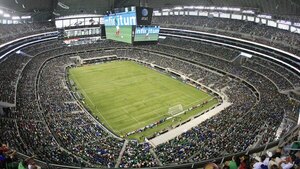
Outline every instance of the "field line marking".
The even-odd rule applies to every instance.
[[[211,96],[207,96],[207,97],[200,99],[190,103],[190,104],[187,105],[188,108],[187,109],[191,107],[191,105],[192,105],[197,102],[199,102],[199,104],[204,102],[202,101],[204,101],[211,97]],[[212,97],[212,98],[213,98],[214,97]]]
[[[131,116],[129,112],[123,107],[122,108],[124,112],[125,110],[125,112],[129,117],[133,119],[139,124],[142,124],[133,116]]]
[[[154,114],[156,115],[156,116],[145,121],[138,123],[141,124],[141,123],[147,125],[147,123],[153,119],[160,117],[162,117],[166,115],[167,117],[171,117],[173,115],[171,115],[166,112],[161,112],[164,114],[162,114],[159,112]],[[197,100],[193,102],[186,106],[189,108],[189,106],[193,104],[194,103],[199,102],[203,100],[205,100],[210,97],[211,97],[210,95],[206,97],[199,100]],[[155,98],[159,98],[164,97],[170,94],[176,93],[178,91],[173,91],[164,95],[160,95],[155,97]],[[155,112],[159,111],[163,109],[163,107],[161,107],[159,108],[147,113],[147,114],[151,114]],[[153,96],[151,99],[145,99],[141,101],[133,103],[134,104],[147,101],[148,100],[152,100]],[[126,127],[119,131],[123,131],[131,127]],[[180,93],[182,93],[187,96],[189,96],[186,93],[182,92]]]
[[[157,118],[165,115],[160,115],[149,119],[146,121],[141,122],[141,124],[142,124],[146,125],[142,127],[145,127],[147,125],[149,125],[145,122],[152,121],[152,119]],[[124,128],[119,131],[122,131],[129,129],[127,128],[132,128],[130,126],[125,128]],[[139,129],[138,127],[137,129],[133,129],[133,131]],[[141,126],[140,128],[142,128]]]
[[[156,116],[147,120],[142,122],[143,124],[147,125],[148,120],[149,121],[153,121],[151,120],[153,119],[164,116],[165,115],[169,116],[167,117],[171,117],[173,116],[167,113],[159,114],[161,113],[156,113],[154,114],[159,116]],[[192,103],[198,102],[204,100],[205,100],[210,97],[212,96],[208,96],[199,100],[197,100],[194,102],[193,102],[190,104],[188,105],[194,104]],[[164,108],[160,108],[156,109],[150,112],[150,113],[157,112],[157,111],[162,109]],[[125,128],[124,128],[121,130],[119,131],[123,131],[131,127],[127,127]]]
[[[156,113],[154,114],[159,116],[156,116],[145,121],[141,122],[141,123],[146,125],[148,121],[152,121],[152,119],[153,119],[167,115],[169,117],[173,116],[167,113],[159,114],[161,113]],[[199,100],[194,101],[196,102],[200,102],[199,101],[205,100],[210,97],[212,96],[208,96]],[[156,109],[150,112],[150,113],[157,112],[159,110],[163,109],[164,108],[160,108]],[[119,131],[123,131],[129,129],[127,128],[131,128],[132,127],[127,127],[122,129]],[[190,105],[194,103],[193,101],[191,104],[188,105]]]
[[[97,106],[96,106],[95,105],[92,101],[88,95],[81,86],[76,77],[74,75],[73,77],[75,81],[76,81],[78,85],[85,94],[89,100],[93,105],[95,107],[96,107],[96,109],[98,113],[103,119],[112,130],[116,131],[120,132],[119,131],[112,128],[112,127],[102,115]]]
[[[180,91],[180,93],[181,93],[188,97],[193,99],[194,100],[198,100],[198,98],[196,97],[190,96],[192,95],[187,94],[184,92]],[[204,98],[210,97],[212,95],[210,95],[207,93],[201,90],[199,91],[206,93],[204,94],[208,94],[208,96]],[[199,99],[202,100],[203,98]],[[187,83],[187,85],[188,85],[188,84]],[[192,85],[192,87],[193,87],[193,86]],[[197,92],[198,92],[198,91],[197,90]]]
[[[141,124],[148,125],[147,123],[148,121],[152,121],[152,119],[153,119],[164,116],[165,115],[171,116],[170,115],[166,113],[162,114],[158,113],[155,113],[155,115],[159,115],[154,117],[148,119],[148,120],[141,122],[140,121]],[[119,131],[123,131],[129,128],[130,128],[132,127],[127,127],[122,129]],[[158,110],[162,109],[164,108],[159,108],[157,109],[150,112],[150,113],[154,112]]]
[[[195,100],[199,99],[196,97],[190,96],[192,95],[187,94],[184,92],[181,91],[179,92],[190,98],[194,100]]]
[[[148,102],[148,101],[157,99],[163,97],[165,97],[172,94],[177,93],[175,91],[171,92],[161,95],[153,97],[147,98],[149,99],[144,99],[137,102],[135,102],[130,105],[123,106],[126,107],[138,104],[143,103],[145,103],[145,101]]]
[[[190,107],[195,103],[203,103],[203,100],[207,100],[209,98],[213,96],[209,95],[198,100],[197,97],[195,97],[179,90],[174,89],[165,94],[151,97],[146,97],[139,101],[131,103],[133,104],[121,106],[119,107],[132,119],[136,121],[139,125],[143,124],[146,126],[149,122],[153,122],[153,119],[156,119],[164,116],[168,117],[172,116],[167,111],[165,112],[163,111],[165,107],[166,106],[160,107],[155,106],[156,109],[151,111],[149,108],[150,112],[145,113],[148,117],[148,115],[155,116],[151,118],[147,118],[147,120],[142,120],[144,121],[140,122],[134,117],[143,117],[143,113],[140,113],[135,116],[133,116],[128,112],[126,108],[129,106],[135,106],[136,104],[147,103],[148,101],[155,100],[157,99],[166,97],[175,93],[180,94],[193,100],[190,103],[186,105],[186,107]],[[131,127],[122,128],[121,130],[116,130],[112,128],[112,127],[104,117],[97,107],[95,105],[87,94],[86,91],[95,90],[93,89],[94,85],[93,85],[91,89],[86,89],[88,90],[81,89],[83,93],[85,93],[85,94],[87,98],[91,103],[94,107],[95,109],[98,113],[111,129],[118,132],[123,131]],[[131,82],[136,81],[139,77],[134,76],[136,77],[131,77]],[[77,78],[75,76],[74,78],[75,80],[80,87],[81,88],[81,86],[78,82]],[[109,82],[113,83],[120,82],[120,81],[112,80]],[[152,77],[152,75],[148,74],[145,76],[149,76],[150,80]],[[118,69],[119,69],[125,66],[119,66]],[[110,84],[106,83],[108,87]],[[182,101],[183,98],[178,99]],[[99,108],[101,108],[100,104],[99,103]],[[106,85],[102,86],[106,88]],[[144,67],[142,68],[149,69],[145,67]],[[201,90],[200,90],[200,91],[204,92]],[[184,84],[187,85],[189,84]]]

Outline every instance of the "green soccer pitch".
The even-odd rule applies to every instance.
[[[117,61],[93,65],[88,65],[69,69],[69,78],[73,80],[78,90],[84,97],[84,104],[90,109],[92,114],[98,117],[105,126],[117,134],[124,137],[127,133],[146,126],[167,117],[170,117],[169,108],[181,104],[184,110],[201,103],[208,102],[204,105],[189,112],[183,114],[171,120],[168,120],[158,126],[136,134],[128,136],[129,138],[136,139],[141,141],[145,137],[151,136],[155,133],[167,128],[175,124],[183,121],[194,115],[211,107],[218,103],[217,99],[212,99],[212,96],[204,92],[171,77],[170,76],[151,69],[134,62],[128,61]]]

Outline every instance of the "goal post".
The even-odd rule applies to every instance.
[[[169,114],[173,116],[179,113],[183,112],[183,106],[180,104],[177,105],[170,107],[169,106],[168,113]]]

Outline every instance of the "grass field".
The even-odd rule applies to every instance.
[[[117,41],[129,43],[131,44],[132,42],[132,26],[120,26],[120,34],[118,35],[116,35],[116,30],[118,29],[114,26],[106,26],[105,28],[106,34],[106,38],[109,39]]]
[[[167,110],[171,107],[180,104],[186,109],[211,99],[212,96],[204,92],[171,77],[133,62],[127,61],[116,61],[107,63],[73,68],[69,70],[69,76],[75,83],[79,91],[84,96],[86,105],[106,126],[117,134],[123,136],[127,133],[153,123],[163,118],[171,116]],[[140,139],[141,136],[149,137],[154,133],[170,126],[175,121],[169,120],[160,125],[141,133],[129,136],[131,138]],[[219,102],[215,98],[202,107],[194,110],[185,114],[180,115],[177,119],[184,120],[194,115],[215,105]]]

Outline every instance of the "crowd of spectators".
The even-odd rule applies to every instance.
[[[261,58],[255,57],[252,59],[250,59],[254,62],[258,64],[263,65],[268,68],[276,72],[281,74],[283,76],[295,86],[293,87],[300,87],[300,80],[299,76],[298,76],[294,73],[290,71],[289,71],[281,66],[274,64],[276,63],[270,62]]]
[[[224,47],[219,46],[203,42],[199,42],[190,40],[174,38],[168,38],[161,41],[160,40],[160,45],[164,45],[162,44],[174,46],[180,48],[182,49],[180,50],[190,50],[206,54],[214,57],[219,57],[217,58],[223,59],[227,61],[231,61],[235,59],[240,53],[238,51]]]
[[[156,167],[158,166],[158,162],[157,161],[151,152],[151,145],[148,143],[147,142],[139,144],[137,141],[133,140],[134,141],[129,141],[129,142],[126,147],[126,149],[123,154],[120,164],[118,167],[123,168],[141,168]]]
[[[86,113],[82,109],[77,103],[67,88],[65,72],[66,74],[66,66],[74,64],[74,60],[72,61],[67,55],[62,57],[56,58],[51,60],[43,67],[40,75],[39,88],[38,92],[40,97],[40,102],[45,113],[46,119],[51,130],[61,145],[71,152],[94,164],[99,164],[103,166],[113,167],[121,149],[123,145],[123,140],[119,141],[115,138],[111,137]]]
[[[299,93],[291,92],[290,91],[290,96],[294,99],[300,101],[300,94]]]
[[[152,21],[155,24],[161,25],[162,27],[179,28],[184,28],[188,29],[204,31],[226,35],[234,37],[243,38],[255,41],[283,49],[299,55],[300,50],[296,47],[300,45],[300,34],[293,33],[289,31],[282,30],[261,24],[252,22],[247,22],[242,20],[238,20],[221,18],[212,18],[197,16],[155,16]]]
[[[280,90],[292,89],[295,87],[299,87],[299,80],[300,80],[298,76],[286,69],[272,63],[259,58],[260,57],[253,57],[253,62],[257,63],[258,64],[263,65],[267,64],[268,65],[267,69],[265,66],[260,66],[260,69],[264,69],[257,72],[263,72],[267,77],[272,79],[272,80]],[[152,47],[153,50],[157,50],[163,52],[167,50],[171,51],[172,53],[170,54],[176,55],[177,53],[184,52],[187,59],[203,61],[204,59],[211,63],[212,64],[216,64],[219,62],[214,62],[218,60],[218,58],[212,57],[209,55],[205,53],[198,53],[194,51],[187,50],[183,50],[180,48],[180,44],[178,40],[170,38],[166,43],[173,41],[171,44],[173,44],[177,41],[178,41],[177,45],[170,46],[160,45],[159,45]],[[201,45],[194,45],[194,48],[196,48],[196,51],[205,51],[204,47]],[[218,54],[212,55],[218,57],[223,56],[223,53],[219,52]],[[230,65],[229,61],[227,61],[222,62],[226,64],[229,63]],[[238,56],[237,53],[233,53],[235,54],[235,58]],[[283,76],[285,78],[278,78],[276,77],[281,77]],[[259,65],[254,66],[258,68]],[[181,57],[184,54],[180,54]],[[248,60],[252,61],[252,58]],[[245,63],[249,64],[251,63],[247,62]],[[215,67],[217,66],[212,66]]]
[[[2,90],[0,94],[0,100],[1,102],[5,102],[13,104],[15,103],[15,98],[16,92],[15,94],[16,87],[22,71],[26,64],[36,55],[41,51],[44,51],[50,48],[51,49],[62,45],[62,43],[57,43],[56,39],[55,41],[50,41],[35,45],[24,48],[21,51],[25,53],[14,53],[10,54],[6,59],[0,60],[0,68],[1,66],[0,78],[2,79],[0,82],[0,86]]]
[[[143,51],[139,50],[132,50],[129,52],[124,53],[126,54],[118,53],[118,56],[123,57],[135,58],[136,59],[145,61],[151,63],[153,63],[166,68],[170,68],[182,74],[183,74],[187,75],[193,79],[197,80],[202,83],[208,86],[211,86],[213,82],[214,84],[219,78],[220,80],[221,76],[217,74],[212,73],[212,72],[205,69],[200,69],[202,68],[194,64],[188,63],[182,64],[182,62],[177,59],[171,58],[164,58],[160,56],[162,55],[150,53],[144,53]]]
[[[17,104],[16,108],[13,108],[11,113],[7,114],[6,117],[9,118],[17,119],[17,125],[21,140],[23,141],[26,146],[26,150],[22,151],[18,149],[21,153],[29,154],[32,153],[36,154],[37,158],[47,162],[62,164],[74,165],[78,165],[82,162],[77,157],[73,155],[69,152],[64,149],[62,149],[49,129],[47,121],[45,121],[44,114],[38,105],[37,98],[39,98],[36,93],[36,78],[38,75],[38,71],[45,60],[54,55],[49,55],[46,51],[46,53],[37,54],[39,57],[33,57],[30,61],[25,67],[19,80],[17,91]]]
[[[18,54],[14,53],[9,56],[6,60],[0,62],[1,71],[0,72],[0,85],[1,89],[0,96],[0,101],[4,102],[13,103],[15,102],[15,91],[17,83],[20,73],[22,70],[24,66],[30,59],[30,58],[25,56],[21,56]]]
[[[223,133],[226,125],[231,125],[228,119],[234,120],[234,117],[238,117],[243,114],[239,111],[247,111],[254,105],[256,101],[255,97],[247,87],[241,88],[235,87],[240,83],[236,82],[232,82],[230,86],[232,86],[232,92],[227,94],[232,102],[240,102],[239,104],[235,103],[233,107],[221,113],[210,120],[206,124],[200,125],[205,127],[201,128],[196,127],[190,131],[188,131],[175,139],[170,141],[166,144],[160,146],[156,148],[156,152],[158,155],[161,161],[166,163],[170,162],[174,162],[181,163],[185,161],[190,157],[196,153],[200,152],[202,153],[195,157],[195,159],[199,159],[199,156],[208,158],[213,156],[219,154],[212,149],[206,148],[204,143],[200,140],[205,140],[207,144],[210,142],[212,146],[218,146],[220,145],[211,143],[211,139],[212,139],[218,135]],[[137,55],[141,60],[145,59],[149,62],[157,64],[163,67],[166,67],[174,69],[181,67],[183,69],[179,69],[182,73],[189,74],[189,68],[196,76],[199,72],[201,76],[201,74],[205,74],[201,68],[193,67],[192,65],[184,66],[182,65],[188,64],[174,59],[166,58],[156,55]],[[224,130],[217,134],[214,131],[216,130],[215,126]],[[134,51],[129,53],[128,57],[135,57]],[[216,122],[215,123],[212,128],[207,128],[212,122]],[[214,78],[212,73],[212,78],[216,79],[219,77]],[[240,110],[238,111],[232,111],[236,109]],[[229,146],[229,142],[225,144]],[[222,124],[223,120],[226,123]],[[198,138],[200,134],[202,137]],[[204,139],[206,138],[212,138],[210,139]],[[231,150],[231,147],[227,149]],[[218,120],[219,115],[221,116]],[[242,95],[237,95],[237,93]],[[244,98],[245,100],[239,98]],[[232,116],[229,114],[232,113]],[[221,135],[218,137],[222,137]],[[206,151],[202,151],[205,149]],[[243,86],[242,84],[239,85]]]
[[[23,68],[18,82],[16,107],[11,112],[0,119],[1,123],[2,142],[9,142],[13,148],[24,154],[35,155],[39,159],[51,163],[70,165],[116,167],[151,167],[159,165],[158,159],[164,165],[174,163],[182,163],[198,161],[224,155],[238,152],[275,140],[277,130],[281,123],[284,115],[287,111],[293,111],[290,107],[300,108],[300,103],[291,101],[287,95],[278,93],[277,87],[281,89],[289,89],[298,85],[297,80],[291,80],[298,76],[284,68],[270,62],[254,57],[255,63],[248,61],[240,65],[230,62],[238,56],[239,52],[221,47],[199,44],[191,41],[191,45],[184,46],[190,42],[186,40],[183,46],[179,40],[169,39],[158,45],[132,47],[119,43],[114,43],[110,41],[102,41],[98,43],[78,46],[69,46],[61,45],[61,42],[43,43],[23,50],[33,56]],[[127,57],[152,63],[178,71],[220,92],[224,93],[233,104],[215,116],[175,138],[154,148],[147,143],[139,144],[131,141],[126,145],[120,161],[117,160],[124,145],[124,140],[115,137],[105,130],[101,124],[97,121],[78,104],[71,91],[69,91],[66,76],[67,67],[76,63],[70,56],[78,56],[85,58],[115,54],[119,57]],[[7,71],[14,71],[15,67],[6,67]],[[279,76],[287,78],[279,80],[275,78]],[[239,77],[233,80],[229,75]],[[193,50],[182,50],[185,48]]]
[[[265,66],[258,63],[254,62],[250,59],[243,63],[243,66],[250,68],[260,73],[265,75],[268,79],[269,78],[275,83],[276,87],[278,87],[279,90],[290,90],[294,88],[293,84],[286,79],[285,77]]]
[[[20,54],[12,53],[5,59],[0,60],[0,68],[1,66],[0,79],[1,77],[0,86],[3,92],[0,92],[0,101],[14,104],[15,100],[15,94],[16,84],[21,71],[25,65],[30,59],[30,57]],[[0,45],[10,41],[27,36],[40,33],[54,31],[56,30],[55,26],[53,22],[43,22],[39,23],[33,23],[11,24],[2,24],[0,30]]]
[[[40,23],[32,23],[14,24],[1,24],[0,33],[0,44],[2,44],[9,41],[26,36],[27,36],[40,33],[47,32],[55,31],[56,29],[54,22],[42,22]]]
[[[260,154],[252,154],[254,155],[245,154],[233,156],[229,159],[222,163],[218,165],[218,164],[211,162],[205,165],[204,168],[212,168],[216,169],[220,168],[225,169],[238,169],[236,168],[248,169],[252,168],[253,169],[286,169],[299,168],[300,162],[299,143],[297,142],[293,142],[291,143],[287,143],[285,146],[276,148],[276,149],[269,151],[265,151]]]
[[[140,50],[131,50],[122,55],[123,56],[134,58],[177,70],[177,69],[187,75],[191,75],[189,70],[191,68],[194,76],[199,73],[203,75],[203,69],[199,72],[191,65],[185,66],[187,63],[168,57],[162,57],[162,52],[185,59],[189,59],[205,65],[213,67],[238,76],[252,84],[260,94],[260,97],[253,100],[248,98],[252,94],[247,94],[244,96],[239,96],[238,93],[247,93],[243,90],[239,91],[236,84],[231,87],[229,82],[227,85],[233,89],[230,94],[229,90],[225,91],[231,100],[241,100],[244,105],[234,106],[207,120],[198,127],[203,127],[195,131],[191,130],[172,140],[167,143],[160,145],[156,148],[156,152],[163,163],[182,163],[193,159],[197,160],[210,155],[234,153],[244,150],[254,145],[264,144],[268,141],[275,139],[277,130],[282,120],[284,114],[292,104],[297,104],[298,108],[300,103],[291,103],[287,95],[279,94],[276,87],[266,76],[270,76],[272,80],[279,74],[275,73],[273,74],[263,72],[265,76],[251,69],[236,65],[234,67],[232,63],[204,55],[196,53],[192,51],[185,51],[173,47],[162,45],[150,46],[152,52],[147,52]],[[204,138],[209,137],[209,143],[202,143],[198,135],[203,135]],[[220,125],[220,121],[228,122],[229,126],[224,125]],[[216,80],[215,76],[206,76],[206,81],[211,78]],[[283,86],[285,86],[285,83],[277,82]],[[206,152],[202,149],[207,149],[207,154],[203,155]],[[160,54],[153,54],[156,50]],[[261,136],[261,139],[258,139],[257,135]],[[193,155],[199,151],[199,155]],[[245,97],[245,101],[240,99]],[[228,115],[233,112],[233,116]],[[221,127],[216,129],[216,125]],[[208,132],[208,136],[204,135]],[[193,135],[198,136],[193,138]]]
[[[34,160],[35,156],[29,157],[25,159],[19,159],[17,155],[17,151],[10,148],[10,146],[6,144],[2,144],[0,148],[0,168],[19,169],[23,169],[27,168],[34,169],[40,169],[41,167],[36,164]]]

